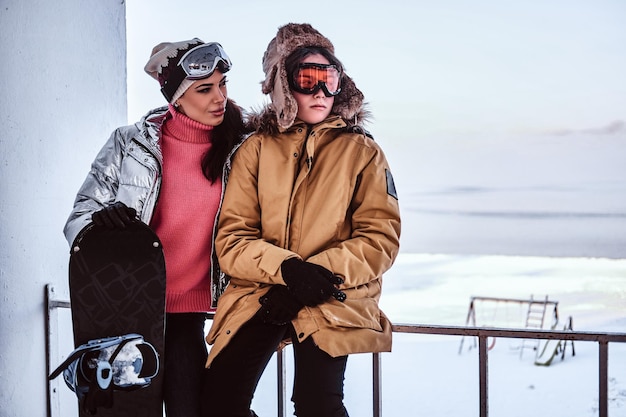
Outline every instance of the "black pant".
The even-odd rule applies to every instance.
[[[248,417],[253,396],[260,378],[267,364],[284,336],[294,332],[290,324],[280,326],[264,323],[255,316],[240,329],[230,342],[217,356],[206,373],[203,398],[203,417]],[[304,342],[298,342],[296,337],[292,335],[294,353],[295,373],[292,399],[294,403],[296,417],[348,417],[347,412],[343,404],[343,383],[348,356],[334,358],[317,347],[309,336]]]
[[[206,343],[204,339],[204,328],[206,317],[206,313],[166,313],[164,385],[164,398],[167,417],[200,417],[200,411],[202,384],[207,353]]]

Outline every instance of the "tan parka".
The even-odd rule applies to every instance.
[[[206,342],[212,345],[206,367],[239,330],[260,309],[259,298],[274,284],[284,284],[279,267],[285,259],[296,256],[324,267],[346,280],[340,288],[348,297],[343,303],[333,298],[317,307],[304,307],[292,322],[299,340],[311,337],[320,348],[333,356],[362,352],[391,351],[391,324],[378,305],[381,292],[383,273],[391,267],[399,250],[400,216],[395,188],[387,161],[378,144],[361,129],[349,128],[341,117],[331,116],[319,124],[310,127],[298,120],[278,136],[257,133],[250,136],[240,147],[234,157],[221,212],[215,245],[222,270],[232,278],[221,299]]]

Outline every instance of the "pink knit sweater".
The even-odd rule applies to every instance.
[[[161,240],[164,248],[167,275],[166,282],[166,311],[171,313],[182,312],[206,312],[211,310],[210,276],[213,228],[220,201],[222,185],[220,180],[213,184],[204,177],[201,166],[201,159],[211,146],[211,131],[213,127],[195,121],[170,108],[171,117],[163,125],[160,145],[163,153],[163,161],[162,183],[158,201],[151,225]]]

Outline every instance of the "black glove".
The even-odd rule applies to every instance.
[[[343,283],[343,280],[322,266],[303,261],[297,258],[290,258],[282,262],[281,267],[282,276],[290,292],[298,301],[307,306],[315,306],[327,301],[330,297],[334,297],[340,301],[344,301],[346,297],[345,293],[339,290],[336,286]]]
[[[284,285],[273,285],[267,293],[258,300],[262,306],[257,313],[264,323],[279,325],[283,325],[289,322],[295,318],[304,305],[296,300],[295,298]]]
[[[130,208],[121,202],[115,202],[115,203],[100,210],[92,214],[92,220],[94,224],[111,229],[123,229],[138,220],[136,216],[137,214],[135,208]]]

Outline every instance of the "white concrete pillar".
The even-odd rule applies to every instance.
[[[62,292],[67,292],[67,268],[69,252],[62,230],[77,191],[95,154],[115,127],[126,123],[126,37],[125,2],[117,0],[0,0],[0,416],[46,416],[46,367],[44,308],[44,287],[52,283]]]

